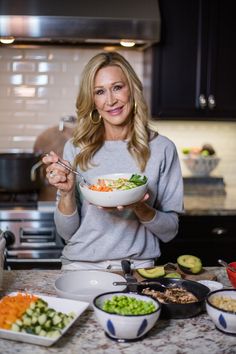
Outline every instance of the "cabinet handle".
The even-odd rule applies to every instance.
[[[199,104],[201,109],[205,109],[207,105],[207,101],[204,94],[201,94],[199,97]]]
[[[222,227],[217,227],[213,229],[212,230],[212,234],[219,236],[225,235],[227,233],[227,229],[221,228]]]
[[[215,108],[216,104],[214,95],[209,95],[208,100],[208,106],[210,110],[211,108],[211,110]]]

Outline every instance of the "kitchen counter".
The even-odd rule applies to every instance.
[[[60,354],[92,354],[132,354],[146,353],[173,354],[178,353],[205,354],[209,353],[214,354],[225,353],[230,354],[236,353],[235,348],[235,337],[224,334],[215,329],[214,325],[206,313],[190,319],[178,320],[159,320],[144,340],[131,343],[117,343],[107,338],[101,328],[96,321],[93,311],[87,309],[83,314],[60,340],[50,347],[45,347],[12,341],[8,340],[0,339],[0,353],[9,354],[17,353],[20,354],[51,354],[55,353]],[[4,271],[3,286],[5,293],[15,291],[25,290],[46,295],[56,295],[54,288],[54,280],[63,273],[59,270],[32,270],[30,271]],[[217,279],[226,286],[230,286],[226,274],[225,269],[221,267],[210,267],[206,269],[217,275]]]
[[[191,215],[236,215],[236,186],[232,185],[230,186],[226,186],[225,189],[226,195],[213,195],[215,194],[209,195],[186,195],[185,193],[184,199],[185,213]]]

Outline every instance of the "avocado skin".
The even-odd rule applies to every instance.
[[[155,267],[147,269],[143,268],[137,269],[137,271],[142,277],[150,279],[155,278],[161,277],[165,275],[165,271],[163,266],[158,266],[156,267]]]
[[[177,258],[177,263],[179,267],[184,273],[189,274],[197,274],[201,272],[202,268],[202,263],[201,259],[195,256],[191,255],[182,255]]]

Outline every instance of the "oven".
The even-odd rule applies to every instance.
[[[61,262],[60,258],[64,243],[56,231],[53,214],[55,206],[55,202],[42,202],[38,201],[36,196],[32,201],[32,195],[24,201],[21,194],[21,198],[14,196],[14,199],[2,202],[0,198],[0,230],[11,232],[12,236],[12,242],[6,247],[5,256],[6,260],[5,264],[8,269],[25,269],[40,268],[59,269],[61,266]]]

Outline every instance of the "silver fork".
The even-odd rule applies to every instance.
[[[91,184],[86,180],[82,174],[75,170],[70,167],[64,163],[59,159],[57,162],[57,164],[61,165],[62,166],[69,171],[78,176],[79,176],[80,180],[84,183],[83,184],[89,187]]]

